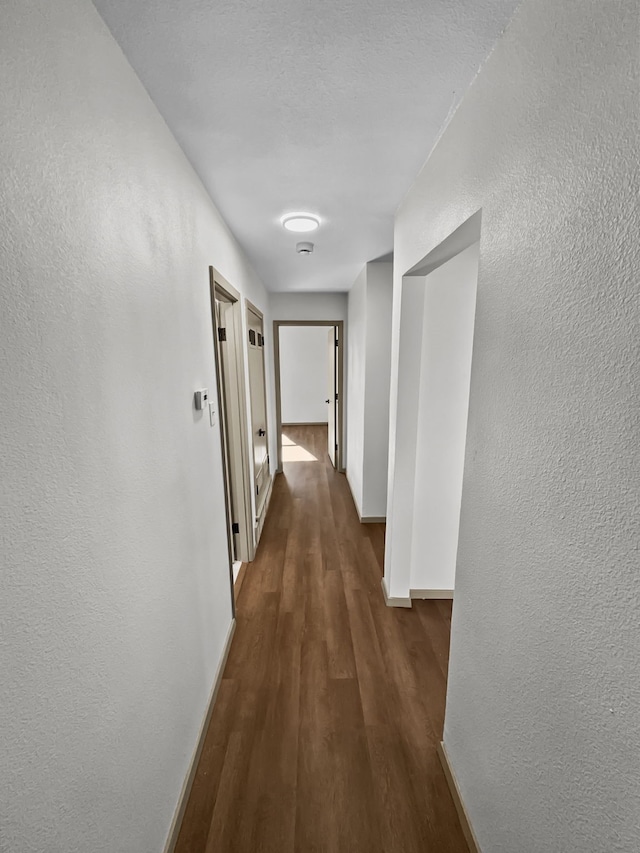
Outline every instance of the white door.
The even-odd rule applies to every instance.
[[[327,386],[328,424],[328,454],[334,467],[337,467],[338,452],[337,415],[338,396],[337,389],[337,347],[338,343],[337,330],[336,326],[329,328],[328,337],[328,358],[327,362],[328,366]]]
[[[267,437],[265,385],[263,320],[252,310],[248,308],[249,344],[249,372],[253,450],[254,454],[254,483],[256,507],[256,527],[260,530],[262,522],[269,482],[269,466]]]

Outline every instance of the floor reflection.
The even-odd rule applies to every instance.
[[[304,448],[297,444],[283,432],[282,437],[282,462],[318,461],[317,457]]]

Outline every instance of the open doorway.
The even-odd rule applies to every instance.
[[[418,385],[417,432],[413,510],[415,520],[412,533],[411,598],[451,598],[454,592],[466,441],[480,243],[476,242],[433,270],[423,280],[422,346],[419,354],[420,376]]]
[[[384,591],[388,603],[395,606],[410,606],[413,598],[453,598],[454,594],[469,406],[480,248],[480,210],[402,277],[398,348],[397,401],[390,497],[390,506],[385,555]]]
[[[246,414],[246,393],[242,335],[242,314],[240,294],[210,266],[210,286],[218,400],[218,406],[226,503],[226,509],[232,586],[238,576],[242,564],[253,560],[254,552]]]
[[[343,347],[344,321],[319,321],[274,321],[274,343],[278,456],[278,472],[282,471],[283,461],[302,461],[306,454],[287,434],[287,426],[322,426],[326,431],[326,452],[336,470],[343,471]]]

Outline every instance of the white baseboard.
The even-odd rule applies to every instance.
[[[454,804],[459,817],[462,828],[470,853],[481,853],[479,845],[471,824],[464,802],[443,741],[437,744],[437,750]]]
[[[255,550],[257,549],[269,508],[275,476],[274,474],[270,473],[269,476],[269,480],[260,518],[256,519],[255,532]],[[254,560],[255,558],[255,551],[254,552]]]
[[[383,576],[381,584],[386,605],[390,607],[398,607],[411,608],[412,606],[411,597],[405,598],[389,597],[388,591],[384,577]]]
[[[182,822],[202,751],[226,663],[229,653],[237,621],[233,619],[229,628],[222,654],[215,676],[207,707],[192,758],[179,797],[175,813],[169,831],[163,853],[173,853],[180,831]]]
[[[353,489],[349,480],[348,474],[345,474],[351,495],[360,523],[366,524],[369,523],[386,523],[386,516],[365,516],[361,515],[361,511],[355,498]]]
[[[345,478],[347,482],[353,503],[354,504],[359,520],[361,517],[360,509],[354,494],[354,490],[350,481],[348,473],[345,473]]]
[[[410,589],[410,599],[429,599],[452,600],[454,596],[454,589]]]

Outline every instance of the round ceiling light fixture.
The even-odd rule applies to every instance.
[[[285,229],[297,233],[307,233],[316,230],[320,224],[320,220],[314,215],[306,213],[293,213],[282,216],[281,223]]]

